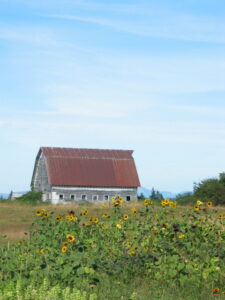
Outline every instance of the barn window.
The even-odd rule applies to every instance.
[[[126,201],[130,201],[131,199],[131,197],[130,196],[126,196]]]
[[[64,195],[62,194],[60,194],[59,197],[60,200],[64,199]]]
[[[92,198],[93,201],[97,201],[98,199],[98,195],[93,195]]]
[[[104,195],[104,200],[107,201],[109,200],[109,195]]]
[[[83,194],[81,197],[82,200],[87,200],[87,195]]]
[[[75,195],[73,194],[71,194],[70,197],[71,200],[75,200]]]

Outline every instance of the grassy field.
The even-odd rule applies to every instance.
[[[0,202],[0,300],[64,300],[120,300],[147,300],[151,299],[172,300],[190,300],[225,299],[225,233],[224,229],[225,221],[225,207],[214,207],[209,203],[199,203],[195,207],[187,206],[180,206],[170,201],[154,204],[150,201],[134,203],[125,203],[120,200],[116,199],[112,202],[104,205],[46,205],[36,206],[22,205],[15,202]]]
[[[60,205],[53,205],[45,204],[32,206],[30,205],[25,205],[9,201],[0,201],[0,244],[12,243],[21,239],[28,238],[29,228],[35,219],[35,211],[36,211],[42,208],[45,208],[54,212],[64,214],[72,210],[76,211],[80,211],[81,205],[74,204]],[[100,204],[96,205],[92,205],[82,205],[89,208],[90,214],[100,215],[100,213],[105,213],[110,211],[113,209],[111,205],[105,203],[104,207],[99,210]],[[225,207],[218,206],[211,209],[215,215],[225,214]],[[185,212],[192,207],[188,205],[186,206],[180,206],[178,209],[178,216]],[[124,211],[131,206],[138,209],[143,205],[138,202],[134,204],[127,204],[123,206]],[[160,206],[157,207],[160,209]],[[2,237],[5,236],[5,238]]]
[[[90,214],[98,215],[108,212],[112,210],[112,206],[108,203],[101,206],[100,204],[94,205],[90,204],[86,205],[68,204],[64,205],[53,205],[47,204],[37,205],[33,206],[9,201],[0,201],[0,245],[5,244],[12,243],[21,239],[28,238],[29,228],[35,219],[35,212],[40,209],[44,208],[49,210],[55,213],[65,214],[72,210],[76,211],[80,211],[82,207],[88,207]],[[143,205],[140,203],[136,203],[131,206],[134,207],[139,208]],[[129,204],[124,205],[123,209],[129,208]]]

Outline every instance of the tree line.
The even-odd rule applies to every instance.
[[[222,173],[220,173],[218,177],[209,178],[205,179],[198,183],[194,183],[193,190],[192,192],[189,192],[178,194],[174,200],[181,204],[192,204],[196,203],[197,199],[204,202],[209,201],[213,202],[214,205],[225,205],[225,172]],[[158,191],[153,188],[152,189],[151,193],[148,197],[154,200],[163,200],[163,195]],[[141,200],[145,198],[143,194],[142,193],[139,197],[140,201]]]

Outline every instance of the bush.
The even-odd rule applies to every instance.
[[[196,201],[196,200],[192,192],[186,192],[184,193],[178,194],[175,199],[175,201],[181,205],[185,205],[189,204],[194,205]]]
[[[17,202],[27,204],[34,205],[41,204],[42,202],[42,192],[37,192],[32,189],[31,191],[16,199]]]
[[[198,184],[195,184],[194,189],[194,194],[195,198],[200,200],[203,201],[211,201],[216,205],[225,205],[225,173],[221,173],[220,175],[219,173],[219,178],[212,178],[206,179],[202,181]]]

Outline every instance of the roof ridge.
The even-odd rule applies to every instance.
[[[95,148],[83,148],[67,147],[56,147],[44,146],[39,147],[42,149],[67,149],[72,150],[70,149],[79,150],[92,150],[107,151],[127,151],[131,152],[132,151],[133,153],[133,150],[127,149],[111,149]]]

